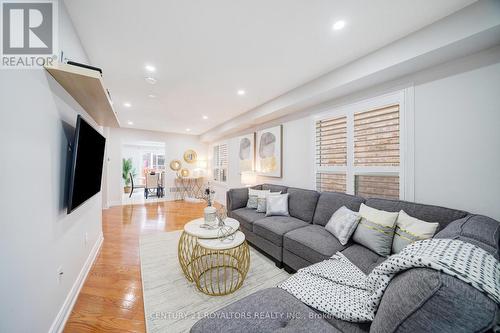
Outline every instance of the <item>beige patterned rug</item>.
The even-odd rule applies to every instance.
[[[181,231],[170,232],[142,235],[140,243],[141,267],[144,298],[144,304],[147,332],[151,333],[178,332],[188,332],[194,323],[204,316],[248,295],[258,290],[275,286],[284,280],[289,276],[284,270],[278,269],[272,261],[250,247],[251,262],[248,274],[241,288],[232,294],[225,296],[208,296],[198,291],[195,285],[186,280],[179,265],[177,255],[177,246]]]

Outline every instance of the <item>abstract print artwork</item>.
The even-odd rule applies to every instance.
[[[255,134],[253,133],[251,134],[245,135],[238,138],[239,148],[238,152],[239,168],[240,172],[248,172],[254,170],[255,150]]]
[[[258,131],[257,134],[257,155],[256,160],[257,164],[256,168],[259,175],[271,177],[282,177],[282,125]]]

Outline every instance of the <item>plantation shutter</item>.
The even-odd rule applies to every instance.
[[[400,144],[399,140],[400,136],[399,109],[399,104],[378,109],[361,112],[354,114],[354,166],[400,166]]]
[[[220,181],[222,182],[226,182],[227,180],[228,159],[228,148],[227,144],[221,144],[223,145],[219,145],[220,149],[220,160],[221,174]]]
[[[316,163],[319,168],[332,167],[342,167],[347,165],[347,116],[342,116],[316,121]],[[323,171],[319,170],[316,175],[316,187],[318,191],[327,191],[346,192],[346,176],[345,172],[339,172]]]
[[[228,158],[228,148],[227,144],[222,144],[214,146],[214,154],[213,158],[214,162],[214,177],[213,177],[215,181],[224,182],[228,181],[227,180]]]
[[[320,172],[316,173],[316,186],[317,190],[322,192],[327,191],[341,192],[346,193],[346,173],[338,173]]]
[[[316,122],[316,160],[318,166],[347,166],[347,117],[343,116],[334,118],[322,120]]]
[[[385,175],[355,175],[355,195],[367,198],[372,197],[384,198],[389,199],[399,199],[399,176]]]

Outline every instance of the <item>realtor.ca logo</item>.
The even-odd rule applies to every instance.
[[[57,28],[57,1],[51,1],[21,2],[23,1],[1,1],[1,8],[2,30],[1,37],[2,55],[1,68],[41,68],[45,65],[51,65],[56,59],[55,53],[57,49],[57,40],[56,36]]]

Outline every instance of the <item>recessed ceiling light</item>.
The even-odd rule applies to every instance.
[[[146,77],[145,80],[147,83],[152,84],[156,84],[157,80],[155,78],[151,77]]]
[[[156,98],[156,95],[154,94],[149,94],[148,97],[151,98]]]
[[[128,121],[128,125],[133,125],[134,123],[132,121]]]
[[[209,119],[208,118],[208,116],[204,115],[201,117],[205,120]]]
[[[192,130],[190,128],[186,128],[186,131],[189,132]]]
[[[123,103],[123,106],[129,108],[132,106],[130,102],[127,102]]]
[[[156,70],[156,68],[154,66],[150,65],[146,65],[145,68],[148,72],[155,72]]]
[[[332,27],[332,29],[336,31],[340,30],[344,28],[346,23],[344,22],[346,21],[340,20],[336,22],[335,22]]]
[[[238,95],[242,96],[246,94],[245,90],[238,90],[237,93]]]

